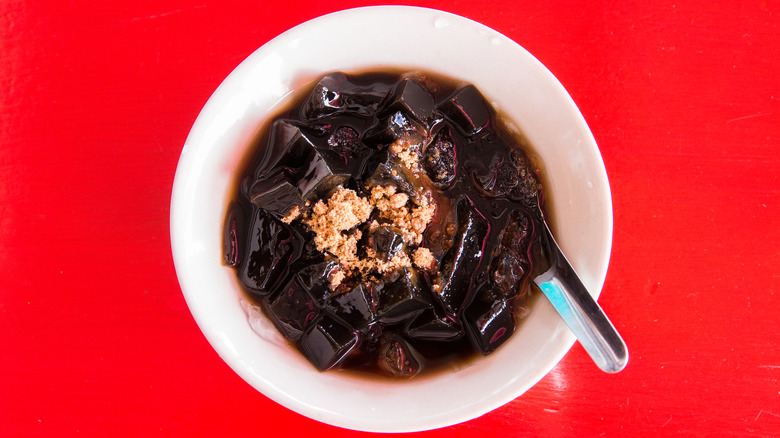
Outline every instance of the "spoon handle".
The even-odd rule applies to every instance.
[[[603,311],[587,290],[562,252],[545,222],[542,231],[542,241],[546,241],[545,249],[550,251],[551,268],[534,278],[534,281],[548,299],[598,367],[609,374],[621,371],[628,363],[628,351],[625,343]]]

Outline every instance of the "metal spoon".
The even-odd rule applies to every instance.
[[[587,290],[566,258],[552,235],[546,220],[542,220],[544,226],[541,232],[542,249],[550,262],[550,267],[532,280],[539,287],[548,299],[598,367],[609,374],[621,371],[628,363],[628,351],[625,343],[603,311]]]

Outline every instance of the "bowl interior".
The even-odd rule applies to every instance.
[[[171,236],[175,267],[185,298],[199,327],[221,357],[248,383],[280,404],[316,420],[346,428],[382,432],[418,431],[450,425],[477,417],[516,398],[547,374],[571,347],[575,339],[546,300],[540,299],[531,313],[508,342],[491,355],[449,371],[404,381],[359,378],[349,373],[317,372],[304,358],[285,343],[272,325],[244,298],[233,271],[221,264],[223,223],[237,168],[262,125],[276,114],[292,91],[333,70],[351,71],[386,66],[434,71],[475,84],[529,141],[542,162],[548,183],[545,188],[555,213],[553,226],[563,250],[595,298],[604,283],[611,246],[612,216],[610,192],[603,162],[586,122],[565,90],[549,71],[523,48],[499,33],[473,21],[444,12],[422,8],[389,6],[352,9],[318,18],[285,32],[256,51],[235,69],[210,98],[197,119],[185,143],[175,177],[171,208]]]

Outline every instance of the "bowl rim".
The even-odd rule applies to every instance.
[[[280,84],[277,91],[261,99],[250,96],[235,100],[231,93],[237,88],[251,93],[255,89],[245,83],[248,75],[256,73],[259,64],[267,65],[268,58],[278,58],[280,52],[306,43],[306,35],[337,23],[355,24],[374,14],[399,20],[408,20],[418,24],[427,21],[435,30],[459,28],[485,40],[487,46],[503,46],[532,66],[533,74],[543,77],[565,111],[578,142],[590,152],[587,158],[594,173],[597,194],[604,203],[603,215],[597,225],[603,237],[599,254],[591,263],[596,267],[586,274],[585,282],[594,297],[598,298],[605,280],[612,243],[612,212],[611,193],[605,167],[597,145],[582,115],[568,93],[548,69],[517,43],[489,27],[467,18],[440,10],[409,6],[370,6],[339,11],[315,18],[292,28],[269,41],[250,55],[231,72],[214,92],[199,114],[184,144],[175,175],[171,198],[171,242],[175,269],[186,301],[200,329],[224,361],[247,382],[268,397],[293,411],[322,422],[351,429],[378,432],[405,432],[426,430],[452,425],[478,417],[503,405],[519,396],[549,373],[570,349],[575,340],[572,334],[557,324],[553,336],[558,348],[546,357],[544,365],[527,374],[522,382],[512,381],[488,401],[459,411],[440,412],[420,418],[376,420],[356,418],[289,396],[282,387],[258,375],[253,367],[258,365],[236,351],[236,342],[226,330],[215,327],[209,306],[203,303],[203,295],[190,266],[194,259],[205,257],[204,250],[191,242],[196,228],[193,218],[204,211],[194,200],[197,196],[189,186],[197,166],[204,166],[211,157],[201,151],[224,137],[223,129],[231,124],[231,118],[241,117],[239,109],[249,105],[263,107],[270,116],[289,93],[289,89],[297,87],[292,81]],[[584,258],[571,257],[570,261],[577,268]],[[562,247],[566,250],[566,239],[559,239]]]

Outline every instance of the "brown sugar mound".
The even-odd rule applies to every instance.
[[[419,247],[425,230],[433,217],[436,208],[429,195],[417,196],[414,200],[405,193],[398,192],[394,185],[370,187],[368,198],[361,197],[353,190],[340,187],[327,199],[315,202],[305,214],[296,208],[285,217],[285,221],[291,221],[302,215],[302,222],[310,227],[314,234],[314,242],[318,250],[331,255],[337,259],[342,268],[337,275],[332,275],[329,280],[333,289],[348,277],[373,273],[382,274],[400,268],[411,267],[413,263],[420,269],[431,269],[435,260],[429,250]],[[376,208],[378,219],[397,228],[402,235],[408,249],[395,254],[388,260],[380,260],[371,248],[366,248],[361,258],[359,244],[364,234],[358,227],[368,222]],[[369,233],[377,228],[379,222],[373,221],[368,226]]]
[[[315,203],[312,208],[310,217],[306,218],[303,222],[310,226],[315,235],[314,242],[319,250],[334,255],[345,268],[350,269],[357,261],[357,243],[362,236],[361,231],[354,228],[368,220],[373,208],[366,199],[360,197],[352,190],[339,187],[325,202],[321,200]]]
[[[406,138],[402,138],[390,145],[389,149],[391,153],[397,157],[403,166],[414,172],[421,172],[420,159],[420,152],[419,154],[420,145],[413,142]]]
[[[412,255],[414,265],[418,268],[423,270],[430,271],[435,271],[438,267],[438,262],[431,252],[428,248],[420,247],[415,250]]]
[[[297,206],[282,219],[288,223],[303,215],[302,222],[310,227],[315,234],[314,242],[318,249],[335,257],[343,268],[329,278],[333,289],[348,277],[373,273],[383,274],[397,269],[415,266],[420,269],[435,270],[439,264],[427,248],[419,247],[423,239],[423,233],[433,219],[436,209],[431,193],[420,190],[413,196],[399,191],[397,187],[391,184],[366,187],[368,198],[361,197],[353,190],[340,187],[328,198],[314,203],[309,212],[304,213]],[[375,219],[368,225],[368,232],[373,233],[379,225],[391,225],[401,232],[405,245],[404,250],[392,255],[388,260],[381,260],[370,246],[361,251],[359,247],[363,234],[359,227],[370,219],[376,209]],[[415,173],[421,172],[419,145],[405,138],[390,145],[390,151],[399,161],[402,166]]]
[[[402,231],[407,242],[416,245],[420,244],[425,230],[435,214],[436,208],[429,193],[425,193],[413,200],[406,193],[398,193],[395,186],[390,185],[386,186],[375,186],[370,189],[370,201],[379,211],[379,217],[387,220]]]

